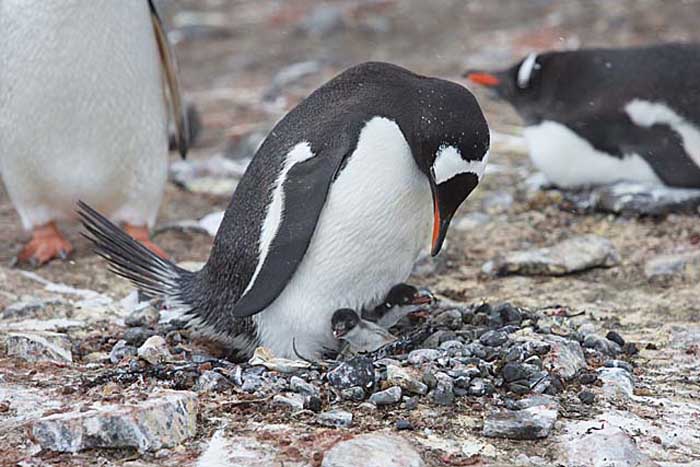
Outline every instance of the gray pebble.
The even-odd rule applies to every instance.
[[[137,347],[128,345],[125,340],[119,340],[114,346],[110,352],[109,357],[111,363],[116,364],[120,362],[124,358],[128,356],[135,356],[137,353]]]
[[[397,386],[394,386],[383,391],[376,392],[369,397],[369,402],[373,403],[378,406],[382,406],[395,404],[401,401],[402,393],[401,388]]]

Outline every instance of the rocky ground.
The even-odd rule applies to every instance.
[[[491,163],[484,181],[459,212],[440,258],[419,262],[411,282],[431,289],[439,300],[412,320],[403,319],[394,330],[400,341],[380,354],[327,362],[280,361],[260,350],[252,362],[227,362],[222,349],[202,341],[150,303],[139,303],[131,286],[107,272],[104,262],[93,256],[77,225],[66,230],[77,251],[68,262],[56,262],[36,271],[12,267],[12,259],[26,239],[6,194],[0,191],[0,449],[0,465],[392,466],[541,465],[589,466],[700,465],[700,226],[695,203],[682,202],[679,212],[623,194],[625,186],[592,195],[542,189],[527,158],[513,112],[475,90],[494,131]],[[254,149],[274,121],[311,90],[346,66],[368,59],[385,60],[457,81],[466,66],[504,66],[527,51],[583,45],[623,45],[659,40],[697,40],[700,1],[589,1],[542,0],[422,2],[418,0],[349,2],[183,0],[166,3],[188,96],[201,113],[202,133],[189,162],[173,161],[170,184],[162,207],[156,240],[179,261],[193,265],[206,259],[217,220]]]

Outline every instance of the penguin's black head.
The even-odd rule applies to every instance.
[[[463,75],[471,82],[485,87],[493,91],[496,96],[511,103],[525,120],[530,123],[538,120],[537,116],[533,114],[534,110],[533,104],[541,97],[541,86],[548,62],[552,54],[539,55],[531,53],[514,65],[507,69],[499,71],[468,70]]]
[[[336,339],[343,338],[349,332],[356,327],[360,319],[357,313],[351,309],[343,308],[345,309],[339,309],[335,311],[332,317],[331,325],[333,334]]]
[[[483,175],[488,156],[490,140],[488,125],[479,105],[474,97],[467,89],[453,82],[432,78],[424,78],[423,85],[419,87],[415,131],[411,144],[414,158],[418,166],[428,177],[433,195],[434,217],[431,254],[435,256],[439,253],[445,238],[449,224],[457,209],[477,185]]]

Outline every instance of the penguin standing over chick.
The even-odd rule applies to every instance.
[[[163,297],[182,308],[197,326],[229,344],[241,356],[249,356],[256,346],[266,346],[277,356],[320,358],[325,348],[337,349],[339,343],[332,334],[331,319],[337,309],[364,310],[378,305],[393,286],[407,279],[419,254],[430,246],[433,256],[439,252],[454,213],[481,180],[487,159],[489,136],[488,125],[473,95],[457,83],[417,75],[396,65],[370,62],[348,69],[312,93],[277,124],[260,147],[234,193],[205,266],[198,272],[188,272],[146,250],[91,208],[81,202],[80,211],[85,225],[96,246],[96,252],[108,260],[112,269],[152,296]]]
[[[10,198],[20,217],[24,228],[32,232],[32,238],[17,255],[20,261],[42,264],[56,257],[65,258],[73,248],[59,230],[57,222],[75,218],[75,203],[82,199],[99,209],[116,222],[122,223],[129,234],[160,255],[165,254],[149,240],[149,229],[155,222],[167,176],[168,144],[166,82],[177,129],[179,149],[184,158],[187,148],[187,124],[181,102],[174,61],[160,20],[151,0],[2,0],[0,7],[0,171]]]
[[[553,183],[564,188],[606,184],[622,181],[640,182],[685,188],[700,188],[700,44],[664,44],[642,47],[618,49],[587,49],[529,55],[511,68],[498,72],[470,71],[464,74],[470,81],[492,89],[496,95],[510,103],[527,124],[524,133],[533,163]]]

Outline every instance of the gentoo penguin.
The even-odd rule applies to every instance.
[[[162,251],[149,241],[148,228],[154,224],[166,182],[168,151],[168,119],[164,81],[174,111],[179,150],[184,155],[187,149],[187,131],[173,60],[162,25],[153,4],[147,0],[1,0],[0,8],[0,171],[9,195],[25,228],[32,231],[33,237],[17,256],[19,260],[40,264],[69,254],[72,248],[55,223],[75,217],[75,202],[86,200],[117,222],[123,223],[127,232],[161,255]]]
[[[470,81],[493,89],[498,96],[512,104],[526,124],[524,133],[533,163],[552,182],[561,187],[607,184],[619,181],[643,182],[674,187],[700,188],[700,45],[686,44],[664,44],[637,48],[615,49],[597,49],[531,54],[509,69],[496,72],[470,71],[465,74]]]
[[[333,336],[337,339],[342,342],[340,354],[346,356],[367,352],[372,352],[396,340],[396,337],[384,328],[370,321],[361,319],[357,312],[351,309],[344,308],[335,311],[332,316],[331,325]]]
[[[188,272],[146,250],[84,203],[79,207],[85,225],[96,245],[96,252],[106,258],[113,269],[152,296],[164,297],[182,309],[213,336],[225,339],[242,356],[250,355],[256,346],[267,346],[277,357],[295,358],[296,352],[309,358],[320,358],[324,348],[337,349],[337,341],[330,330],[333,311],[342,308],[360,310],[378,305],[395,284],[406,281],[419,254],[430,246],[433,256],[439,252],[455,211],[478,184],[486,165],[489,142],[488,125],[473,95],[457,83],[421,76],[395,65],[370,62],[352,67],[320,87],[278,122],[261,145],[237,187],[216,236],[209,260],[199,272]]]

